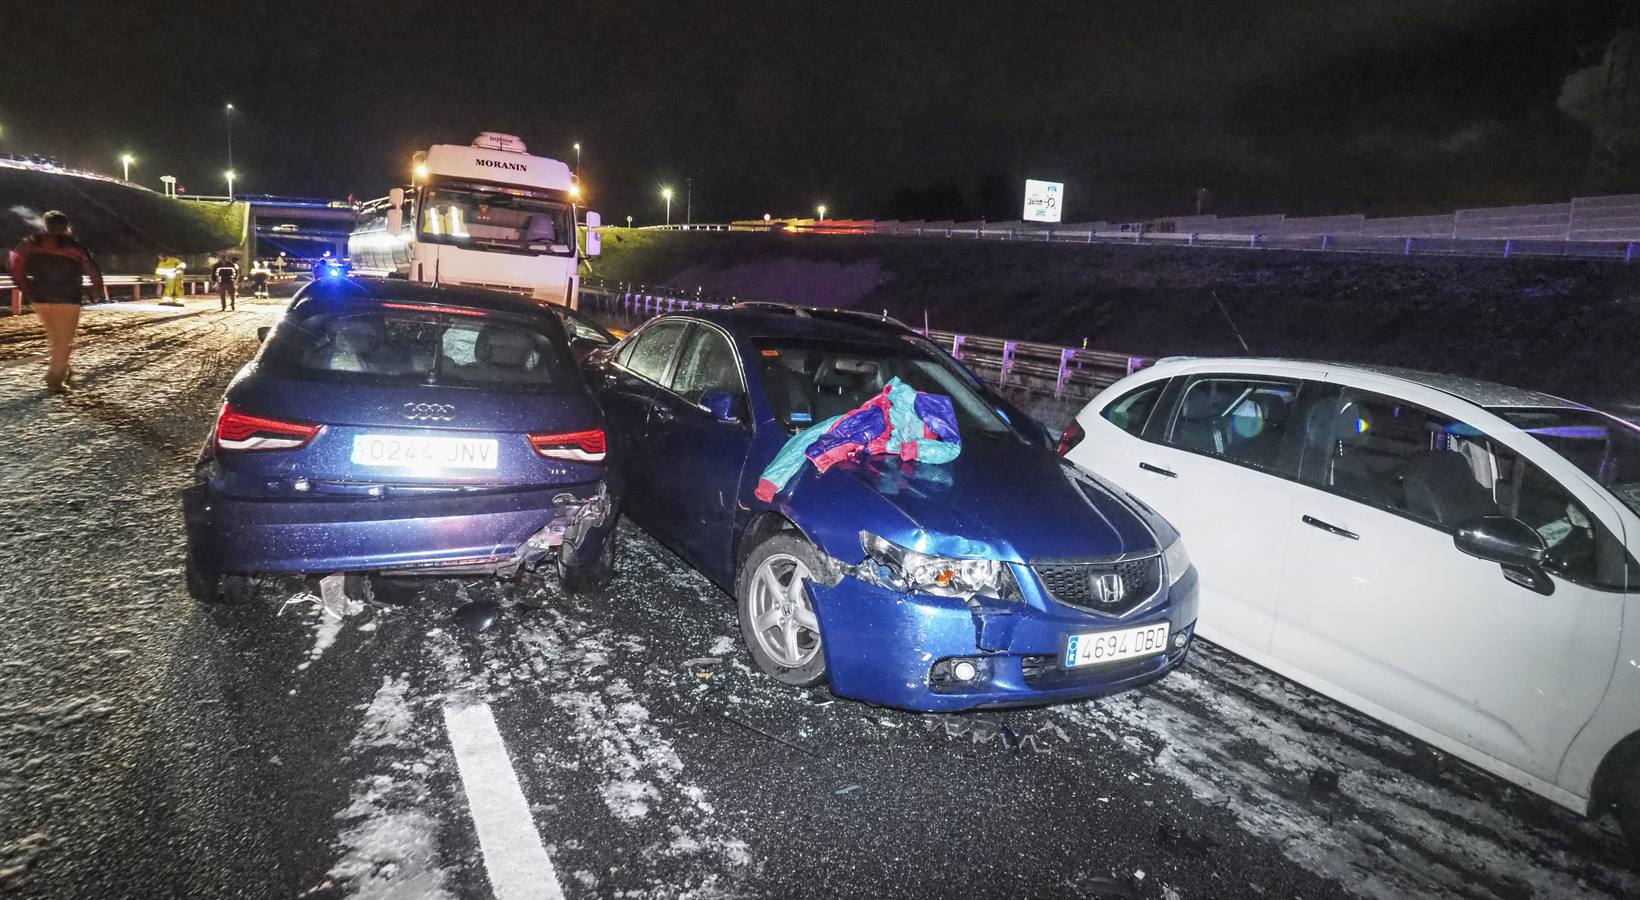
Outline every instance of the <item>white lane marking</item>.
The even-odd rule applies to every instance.
[[[493,892],[499,900],[522,900],[526,898],[562,899],[564,895],[551,860],[542,843],[489,707],[484,703],[458,700],[444,705],[445,720]]]

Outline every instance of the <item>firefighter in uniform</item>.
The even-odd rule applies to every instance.
[[[237,291],[237,284],[240,273],[239,267],[231,256],[223,256],[217,264],[214,270],[214,279],[218,289],[221,311],[236,309]]]
[[[181,306],[183,297],[183,279],[187,265],[179,258],[171,254],[166,254],[160,258],[155,271],[156,276],[162,279],[161,304]]]

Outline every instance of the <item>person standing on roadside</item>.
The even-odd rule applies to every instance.
[[[237,289],[239,270],[237,264],[231,256],[223,256],[217,264],[214,271],[214,277],[218,287],[221,310],[236,309]]]
[[[32,305],[50,344],[45,381],[51,393],[66,393],[71,386],[72,375],[69,361],[80,317],[83,290],[82,275],[91,277],[93,295],[107,302],[108,295],[101,271],[90,254],[71,234],[68,216],[60,211],[49,211],[43,217],[44,230],[24,240],[11,255],[10,272],[15,286],[21,290],[24,300]]]

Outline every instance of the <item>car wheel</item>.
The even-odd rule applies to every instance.
[[[1615,812],[1629,845],[1632,866],[1640,871],[1640,765],[1633,765],[1615,787]]]
[[[184,575],[188,593],[194,600],[204,603],[238,604],[247,603],[255,597],[260,583],[254,578],[238,575],[223,575],[199,566],[191,551],[185,559]]]
[[[604,539],[604,545],[597,561],[589,565],[579,565],[567,563],[561,547],[558,557],[558,564],[561,586],[570,593],[584,593],[602,590],[607,587],[614,578],[615,568],[615,535],[612,531]]]
[[[742,637],[759,669],[789,686],[808,687],[826,679],[826,665],[819,622],[802,584],[821,568],[814,548],[800,537],[788,532],[771,536],[752,551],[740,572],[736,589]]]

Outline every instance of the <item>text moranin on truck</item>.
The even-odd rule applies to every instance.
[[[599,214],[585,212],[585,249],[577,240],[577,205],[580,189],[566,162],[528,154],[520,138],[486,131],[468,146],[440,144],[414,155],[412,185],[391,190],[389,196],[362,204],[348,249],[355,272],[436,285],[476,287],[527,295],[541,302],[578,308],[579,260],[600,255]]]

